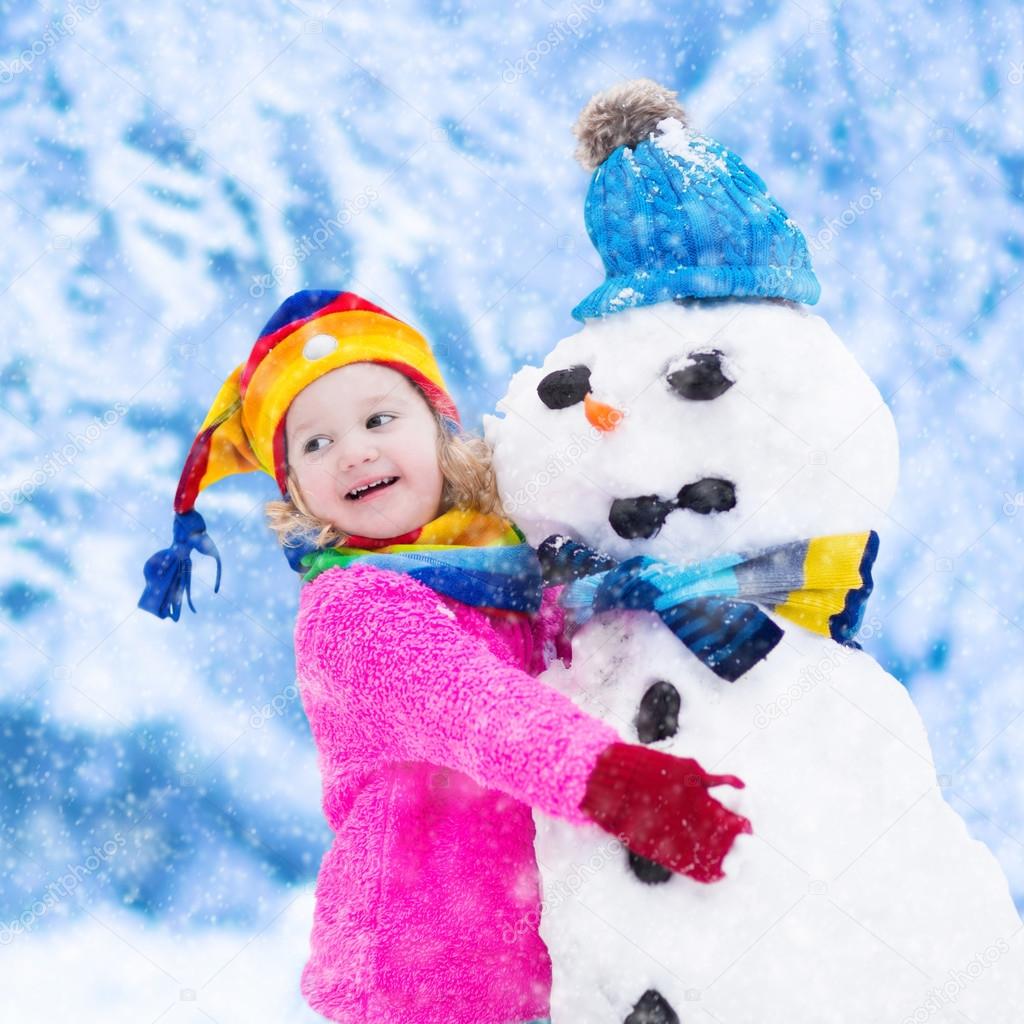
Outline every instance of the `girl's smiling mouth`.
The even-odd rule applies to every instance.
[[[395,475],[368,479],[347,492],[345,496],[345,500],[364,502],[394,484],[399,478]]]

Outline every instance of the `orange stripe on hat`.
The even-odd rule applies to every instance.
[[[242,419],[246,433],[259,460],[266,465],[273,464],[273,436],[278,424],[283,420],[292,401],[307,385],[334,369],[360,362],[389,362],[406,375],[430,382],[447,398],[441,373],[426,341],[418,332],[395,318],[369,311],[360,310],[340,313],[332,313],[311,320],[280,340],[263,358],[252,374],[242,401]]]
[[[240,393],[244,396],[251,376],[266,354],[287,336],[308,322],[331,313],[359,310],[371,311],[388,317],[392,316],[380,307],[351,292],[339,292],[334,299],[305,316],[300,316],[289,320],[268,334],[267,329],[298,297],[310,293],[298,293],[286,300],[264,328],[252,351],[243,371],[239,384]]]

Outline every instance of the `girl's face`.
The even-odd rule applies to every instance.
[[[356,363],[330,371],[303,389],[293,400],[287,412],[285,426],[288,465],[309,512],[344,533],[378,539],[400,536],[439,516],[444,482],[437,455],[438,426],[423,396],[405,376],[391,368],[372,363]]]

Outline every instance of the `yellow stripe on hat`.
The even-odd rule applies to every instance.
[[[809,541],[803,569],[804,583],[802,588],[792,592],[785,603],[777,605],[773,610],[780,615],[814,632],[828,636],[830,632],[829,620],[844,610],[849,592],[860,588],[864,582],[861,572],[861,565],[870,533],[866,532],[813,538]]]
[[[391,317],[368,311],[344,311],[317,318],[303,325],[276,345],[262,360],[249,381],[243,401],[242,420],[257,457],[266,466],[273,466],[273,434],[295,397],[308,385],[331,370],[355,363],[388,361],[407,364],[442,389],[446,389],[439,367],[425,339],[411,327]],[[306,344],[319,336],[327,336],[337,341],[337,347],[327,352],[314,341],[306,352]]]

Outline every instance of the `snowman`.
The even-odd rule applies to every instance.
[[[544,894],[540,932],[552,956],[552,1024],[853,1024],[919,1022],[1012,1024],[1024,1014],[1024,933],[998,862],[943,799],[923,724],[905,688],[864,652],[859,643],[884,626],[867,605],[879,524],[896,491],[899,451],[892,417],[875,387],[825,321],[808,310],[820,292],[802,234],[749,168],[731,150],[690,129],[673,93],[642,79],[593,98],[577,124],[581,159],[594,171],[585,207],[588,230],[607,268],[607,280],[573,311],[584,328],[556,345],[540,367],[523,367],[485,426],[507,509],[540,553],[574,625],[571,666],[556,662],[544,678],[633,743],[645,744],[744,780],[745,788],[717,787],[715,797],[752,822],[753,834],[738,836],[719,880],[704,884],[632,854],[596,826],[578,827],[535,812],[537,857]]]

